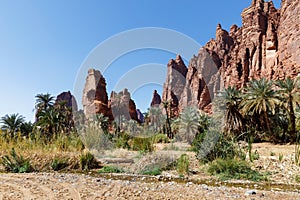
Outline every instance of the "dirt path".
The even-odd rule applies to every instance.
[[[154,182],[150,183],[135,181],[111,180],[110,179],[98,178],[86,175],[51,173],[34,173],[30,174],[0,174],[0,199],[6,200],[15,199],[75,199],[73,200],[84,199],[274,199],[300,199],[300,193],[288,192],[267,191],[255,190],[256,194],[250,195],[246,195],[247,189],[226,187],[212,187],[205,185],[198,185],[191,183],[159,182]]]

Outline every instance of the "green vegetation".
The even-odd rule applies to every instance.
[[[144,169],[144,170],[140,172],[140,174],[147,175],[156,176],[161,174],[162,173],[162,169],[158,166],[152,166],[154,167],[149,168],[151,167]]]
[[[99,171],[98,169],[98,173],[124,173],[125,171],[117,166],[106,166],[102,167]]]
[[[95,158],[94,155],[89,152],[85,153],[83,153],[80,157],[80,168],[83,170],[88,170],[93,169],[99,167],[99,164]]]
[[[210,165],[208,171],[211,175],[217,175],[221,180],[236,179],[244,179],[248,180],[257,181],[267,180],[266,176],[261,174],[256,171],[252,170],[248,163],[244,161],[237,159],[215,159]]]
[[[182,176],[185,174],[188,175],[189,173],[189,168],[190,164],[188,156],[186,154],[182,154],[179,159],[178,158],[176,165],[177,171],[181,177]]]
[[[69,159],[54,158],[54,159],[51,163],[51,169],[55,170],[53,171],[58,171],[63,169],[67,167],[69,165],[68,160]]]
[[[1,159],[1,163],[4,167],[7,172],[20,173],[25,173],[32,172],[33,170],[32,166],[30,164],[29,160],[23,158],[23,156],[19,155],[21,156],[17,155],[17,154],[14,148],[13,148],[10,153],[10,155],[4,155]]]

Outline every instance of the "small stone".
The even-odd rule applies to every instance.
[[[245,195],[248,195],[246,196],[251,195],[255,195],[256,193],[257,192],[253,190],[249,190],[245,192]]]

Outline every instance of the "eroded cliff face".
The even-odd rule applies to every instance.
[[[66,92],[63,92],[61,93],[57,96],[55,101],[55,105],[59,104],[59,102],[64,102],[67,107],[72,109],[72,111],[76,111],[78,110],[77,103],[76,99],[75,98],[71,93],[70,91]]]
[[[88,74],[84,88],[82,101],[84,113],[87,119],[96,114],[100,114],[101,113],[112,121],[116,116],[123,115],[127,120],[132,119],[138,121],[138,119],[135,102],[131,98],[130,94],[127,89],[125,89],[118,93],[112,91],[111,95],[109,100],[108,97],[106,87],[106,81],[102,74],[97,70],[93,69],[89,69]]]
[[[276,9],[272,2],[264,2],[264,0],[253,0],[251,6],[243,10],[242,15],[242,28],[235,25],[231,27],[229,32],[223,29],[219,23],[217,26],[215,39],[210,40],[190,61],[186,73],[182,73],[186,69],[184,63],[178,64],[173,60],[169,61],[167,79],[164,86],[163,96],[163,100],[173,99],[173,110],[179,111],[188,105],[194,105],[207,112],[211,112],[211,101],[217,91],[221,90],[229,86],[244,87],[250,80],[265,77],[269,79],[283,79],[288,76],[293,77],[297,76],[300,71],[300,13],[300,0],[283,0],[281,9]],[[182,79],[176,81],[178,74],[182,74],[185,79],[184,84]],[[176,99],[172,98],[172,94],[176,94]]]

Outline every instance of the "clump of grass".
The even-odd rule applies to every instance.
[[[129,143],[128,143],[131,138],[128,134],[124,133],[122,133],[119,137],[115,138],[115,145],[117,148],[130,149],[130,147]]]
[[[81,170],[88,170],[96,168],[100,165],[99,164],[95,158],[94,155],[89,152],[85,153],[80,156],[80,166]]]
[[[1,163],[4,167],[7,172],[20,173],[28,173],[33,171],[33,169],[29,161],[29,160],[23,158],[23,156],[19,155],[18,156],[14,148],[11,149],[10,155],[6,155],[1,158]]]
[[[164,134],[158,134],[154,136],[153,137],[153,142],[156,143],[169,143],[170,141],[168,137]]]
[[[251,161],[256,160],[258,160],[260,156],[257,150],[254,150],[256,151],[252,154],[253,153],[250,154],[251,158],[250,159]]]
[[[271,151],[270,156],[275,156],[276,155],[273,151],[272,153]]]
[[[140,174],[146,175],[157,176],[155,175],[160,175],[162,173],[162,169],[158,166],[154,166],[150,168],[151,167],[149,167],[140,172]]]
[[[98,169],[98,173],[124,173],[124,170],[116,166],[105,166],[99,170]]]
[[[248,163],[245,161],[237,159],[215,159],[210,165],[208,169],[208,172],[212,175],[217,175],[221,180],[236,179],[243,179],[255,181],[262,181],[267,179],[267,177],[266,176],[261,174],[254,170],[252,170]]]
[[[295,177],[295,181],[298,183],[300,183],[300,175],[296,175]]]
[[[279,161],[282,162],[283,160],[283,156],[284,158],[283,154],[280,153],[279,156]]]
[[[50,165],[51,167],[51,169],[55,170],[53,171],[58,171],[63,169],[67,167],[69,164],[68,160],[66,159],[54,158]]]
[[[154,149],[153,143],[153,139],[150,137],[145,138],[141,137],[134,137],[131,141],[131,149],[135,151],[152,152]]]
[[[182,176],[184,175],[182,174],[187,174],[188,176],[189,172],[189,164],[190,164],[188,156],[186,154],[182,154],[178,160],[177,161],[177,166],[176,164],[177,171],[181,177]]]

